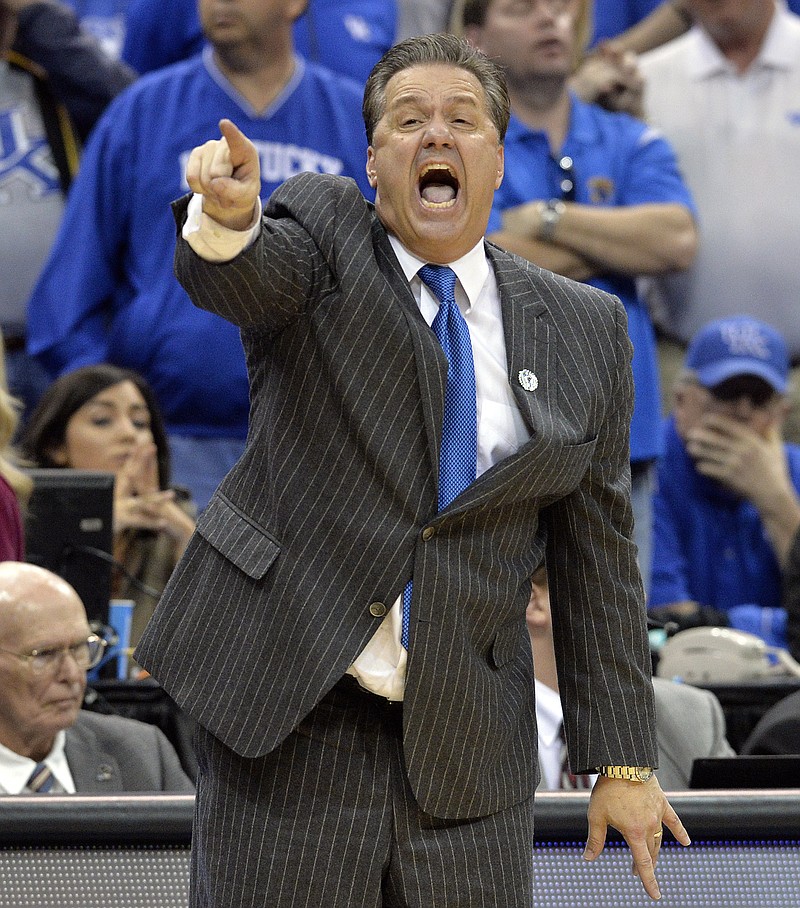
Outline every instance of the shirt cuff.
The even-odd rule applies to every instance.
[[[260,198],[256,200],[256,209],[253,221],[246,230],[240,231],[227,228],[204,213],[202,209],[203,194],[194,193],[187,207],[187,217],[182,230],[182,237],[200,258],[213,263],[221,263],[230,261],[252,245],[260,234],[262,207]]]

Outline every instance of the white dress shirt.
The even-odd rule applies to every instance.
[[[563,720],[563,712],[559,693],[535,678],[536,713],[538,736],[538,760],[541,776],[539,788],[549,790],[561,790],[561,761],[562,746],[560,731]],[[597,778],[597,774],[589,774],[592,786]]]
[[[477,426],[477,475],[516,451],[530,436],[516,403],[508,380],[506,352],[499,292],[481,239],[474,248],[449,266],[456,274],[455,298],[470,330],[476,382]],[[348,670],[366,689],[392,700],[403,700],[407,652],[400,642],[402,618],[402,590],[398,590],[394,604],[362,652]],[[260,232],[260,209],[251,227],[244,231],[233,231],[219,225],[202,212],[202,196],[195,195],[190,202],[182,234],[196,254],[207,260],[218,262],[230,260],[250,245]],[[439,301],[416,273],[427,262],[411,254],[396,237],[389,235],[389,240],[410,286],[425,321],[430,327],[439,309]]]
[[[0,744],[0,792],[7,794],[23,794],[27,782],[37,765],[36,761],[20,755]],[[68,765],[64,750],[65,742],[65,732],[61,731],[57,733],[53,747],[43,762],[47,765],[55,778],[51,793],[75,793],[76,787]]]

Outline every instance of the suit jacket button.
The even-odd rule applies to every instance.
[[[387,610],[385,604],[381,602],[373,602],[369,607],[370,614],[374,617],[385,617]]]
[[[435,536],[436,532],[435,527],[425,527],[422,532],[422,537],[423,541],[428,541]]]

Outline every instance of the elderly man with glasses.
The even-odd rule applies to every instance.
[[[701,624],[729,625],[757,633],[772,644],[785,645],[785,613],[781,608],[781,574],[800,524],[800,447],[782,441],[782,426],[786,416],[789,364],[785,338],[772,326],[747,316],[739,316],[708,323],[691,341],[675,391],[673,412],[665,423],[664,455],[659,463],[657,490],[654,502],[654,552],[650,606],[651,616],[674,620],[683,627]]]
[[[106,642],[91,633],[83,604],[72,587],[56,575],[35,565],[5,561],[0,564],[0,794],[147,791],[193,791],[192,783],[181,768],[178,756],[157,727],[121,717],[96,714],[81,710],[86,682],[86,671],[101,662]]]

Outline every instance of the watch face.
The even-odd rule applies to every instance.
[[[638,780],[642,782],[647,782],[652,776],[654,771],[650,769],[637,768],[637,772],[636,772]]]

